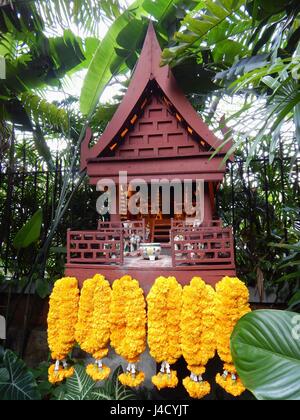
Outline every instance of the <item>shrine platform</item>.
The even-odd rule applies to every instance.
[[[130,234],[144,233],[144,224],[124,228],[121,223],[117,226],[110,223],[106,226],[94,231],[68,231],[67,260],[65,275],[77,277],[81,286],[83,281],[97,274],[102,274],[111,282],[125,275],[130,275],[138,280],[145,291],[149,290],[156,278],[160,276],[175,276],[181,284],[188,284],[193,276],[200,276],[209,284],[213,285],[226,275],[231,276],[236,276],[234,256],[234,247],[231,227],[224,228],[218,223],[209,222],[209,226],[192,227],[185,224],[173,225],[170,231],[170,242],[162,251],[161,255],[154,261],[145,259],[137,253],[128,255],[124,250],[124,243]]]

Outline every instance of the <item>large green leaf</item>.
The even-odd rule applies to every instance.
[[[39,239],[42,225],[43,213],[41,209],[39,209],[25,225],[21,229],[16,235],[13,244],[15,248],[19,249],[28,247]]]
[[[120,32],[117,37],[117,41],[119,48],[115,49],[119,57],[117,63],[117,67],[112,65],[111,72],[118,68],[119,64],[124,62],[124,57],[127,66],[131,69],[133,69],[136,63],[138,56],[138,51],[141,50],[147,29],[148,21],[140,19],[134,19],[127,24]]]
[[[300,321],[299,314],[284,311],[260,310],[248,314],[237,323],[231,338],[231,349],[233,360],[239,375],[245,386],[260,400],[287,400],[300,399]]]
[[[121,16],[117,18],[111,26],[97,49],[91,62],[86,76],[83,85],[80,97],[80,109],[83,114],[88,115],[93,111],[98,102],[100,97],[113,75],[111,69],[112,66],[119,57],[117,56],[116,48],[118,47],[117,40],[118,35],[123,28],[129,23],[133,16],[134,15],[139,17],[142,12],[141,4],[143,0],[136,0]],[[120,69],[125,60],[124,58],[118,61],[118,66],[114,70],[117,74],[119,67]]]
[[[95,386],[95,383],[91,377],[87,375],[84,366],[77,365],[74,370],[74,374],[72,377],[67,379],[66,384],[66,393],[63,398],[65,400],[87,400],[91,399],[91,393]]]
[[[0,400],[40,400],[40,395],[37,389],[37,384],[32,373],[27,368],[23,361],[18,358],[12,351],[6,349],[3,359],[3,366],[0,370]]]
[[[96,51],[100,44],[100,40],[96,38],[90,37],[89,37],[84,40],[84,52],[85,60],[83,61],[78,65],[69,71],[68,74],[69,76],[81,70],[86,69],[88,68],[93,58]]]

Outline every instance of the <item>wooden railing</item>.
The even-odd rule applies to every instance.
[[[186,227],[173,227],[171,230],[171,240],[172,266],[176,267],[180,265],[193,265],[217,267],[225,266],[228,268],[234,268],[235,264],[234,257],[234,242],[231,228],[212,227],[212,226],[198,228],[185,226]]]
[[[201,224],[197,221],[198,220],[193,218],[184,220],[176,220],[172,218],[171,221],[171,229],[176,228],[197,227],[207,227],[212,228],[217,227],[221,228],[222,226],[222,221],[221,219],[213,220],[204,220]]]
[[[109,264],[113,263],[122,265],[124,261],[124,251],[123,230],[114,228],[113,232],[91,231],[73,231],[69,230],[67,234],[67,262],[74,264]]]
[[[143,243],[146,239],[146,228],[145,219],[138,221],[109,222],[105,222],[99,221],[98,224],[98,231],[100,232],[113,234],[117,230],[123,230],[123,238],[128,238],[135,235],[140,237]]]

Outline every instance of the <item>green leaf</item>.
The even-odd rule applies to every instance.
[[[27,368],[24,362],[17,357],[12,351],[6,349],[3,360],[3,366],[5,367],[0,370],[0,400],[9,400],[13,401],[20,400],[40,400],[41,398],[37,388],[37,384],[32,373]]]
[[[0,56],[0,79],[5,79],[6,77],[6,62],[4,57]]]
[[[236,60],[236,58],[240,58],[244,55],[247,50],[241,43],[235,41],[229,40],[224,40],[226,41],[222,41],[217,44],[213,51],[213,56],[215,64],[216,63],[222,63],[223,65],[226,63],[230,65],[233,65]]]
[[[103,386],[99,387],[87,374],[84,366],[76,365],[75,368],[75,372],[73,376],[67,380],[63,387],[62,392],[58,392],[55,396],[57,400],[124,400],[133,399],[135,396],[132,391],[125,388],[118,380],[119,373],[122,373],[122,368],[117,368],[114,372],[111,379],[106,380]]]
[[[300,271],[298,271],[288,274],[285,275],[276,280],[276,283],[284,282],[296,279],[300,279]]]
[[[135,51],[139,42],[137,41],[141,41],[144,39],[145,35],[146,26],[144,20],[134,19],[127,24],[124,29],[121,30],[117,37],[117,44],[122,48],[126,50],[126,52],[129,50]],[[120,55],[124,57],[123,53]],[[126,53],[127,58],[128,53]]]
[[[65,30],[63,36],[64,37],[49,38],[49,51],[51,54],[51,58],[54,59],[56,64],[58,68],[58,73],[63,75],[70,70],[77,67],[80,63],[84,62],[85,58],[82,44],[82,40],[74,35],[71,30]]]
[[[106,381],[102,389],[106,395],[109,395],[111,400],[128,400],[137,399],[134,397],[136,397],[132,390],[129,388],[124,387],[119,381],[118,378],[121,373],[123,373],[123,370],[121,366],[118,366],[114,371],[110,380]]]
[[[142,11],[141,6],[143,0],[136,0],[121,16],[117,18],[111,26],[97,49],[91,62],[86,76],[83,85],[80,97],[80,110],[84,115],[88,115],[93,111],[97,104],[102,93],[112,77],[111,67],[118,56],[115,49],[118,47],[117,38],[120,31],[131,21],[133,12],[139,17]],[[125,60],[121,60],[119,66],[120,67]],[[116,74],[118,69],[115,69]]]
[[[20,99],[27,113],[34,122],[39,122],[44,125],[53,127],[54,130],[58,129],[64,132],[63,133],[67,132],[69,124],[69,117],[66,111],[62,108],[57,107],[55,104],[49,102],[37,95],[31,92],[25,92],[20,95]]]
[[[66,254],[67,252],[67,248],[62,246],[58,246],[56,247],[51,247],[50,250],[51,253],[60,254]]]
[[[296,251],[300,252],[300,242],[299,242],[295,244],[288,244],[282,243],[278,244],[274,243],[270,243],[269,246],[275,247],[277,248],[284,249],[292,251]]]
[[[28,247],[39,239],[42,225],[43,213],[41,209],[39,209],[25,225],[21,229],[16,235],[12,245],[17,249],[26,248]]]
[[[138,56],[137,52],[141,50],[143,45],[148,24],[148,20],[140,19],[134,19],[129,22],[120,32],[117,37],[117,43],[122,48],[117,48],[116,51],[119,57],[117,61],[111,67],[111,73],[118,71],[124,62],[124,58],[128,69],[133,69],[136,63]]]
[[[186,15],[182,22],[182,27],[174,36],[178,49],[171,58],[169,53],[164,50],[163,57],[163,64],[171,64],[173,67],[189,57],[192,51],[195,56],[199,53],[199,45],[201,45],[201,41],[208,41],[208,44],[215,46],[216,42],[223,41],[228,41],[232,31],[234,32],[236,26],[238,29],[238,33],[240,33],[240,21],[237,17],[238,9],[247,2],[244,0],[219,0],[215,1],[209,0],[203,0],[202,2],[198,2],[192,11]],[[243,14],[245,17],[243,24],[245,29],[248,25],[248,20],[244,12]]]
[[[36,287],[36,291],[40,298],[41,297],[43,299],[50,295],[51,291],[51,286],[48,280],[43,278],[37,280],[35,285]]]
[[[300,150],[300,100],[298,104],[296,104],[294,111],[294,119],[296,130],[296,139],[298,150],[299,152]]]
[[[181,0],[158,0],[160,1],[145,0],[143,4],[143,8],[152,16],[156,19],[157,19],[160,24],[164,24],[164,21],[168,21],[169,17],[175,14],[176,10],[176,6],[181,3],[185,3]]]
[[[289,308],[288,309],[290,310],[295,307],[299,305],[300,303],[300,290],[296,292],[290,300],[288,304],[289,304]]]
[[[248,314],[241,319],[237,324],[231,338],[231,349],[233,360],[239,376],[247,389],[248,389],[260,400],[300,400],[300,319],[298,314],[292,312],[265,310],[260,310]]]
[[[278,267],[282,268],[280,269],[288,267],[300,266],[300,260],[296,260],[298,261],[290,261],[287,263],[283,264]],[[294,255],[293,257],[295,257]]]
[[[85,60],[75,67],[68,72],[68,75],[71,75],[83,69],[84,69],[88,68],[95,53],[100,44],[101,41],[99,39],[91,37],[89,37],[84,40],[84,52]]]
[[[0,368],[0,383],[6,383],[8,382],[10,378],[8,370],[5,368]]]
[[[39,125],[37,124],[33,134],[34,143],[40,157],[47,163],[48,167],[50,170],[54,170],[55,166],[52,157],[50,149],[48,145],[41,129]]]
[[[91,393],[95,386],[95,382],[93,380],[86,372],[84,366],[77,365],[74,370],[74,375],[70,378],[67,379],[66,384],[66,393],[63,399],[66,400],[87,400],[91,399]]]
[[[196,60],[191,59],[185,61],[181,64],[177,66],[172,70],[180,86],[186,94],[191,94],[195,93],[200,94],[207,94],[219,88],[213,81],[215,73],[206,69],[201,65],[196,62]],[[187,74],[190,77],[186,77]]]

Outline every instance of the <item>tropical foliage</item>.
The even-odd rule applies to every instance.
[[[239,138],[228,155],[242,146],[246,137],[253,139],[247,161],[254,157],[266,134],[271,134],[269,152],[271,161],[278,152],[281,129],[288,120],[294,120],[297,139],[287,146],[295,155],[299,150],[299,105],[300,101],[299,84],[299,14],[300,10],[298,1],[290,0],[278,1],[226,0],[212,1],[198,1],[196,7],[183,18],[181,29],[174,35],[175,45],[163,51],[163,63],[175,66],[194,58],[207,69],[213,71],[222,93],[226,91],[245,96],[245,103],[233,117],[236,124],[243,123],[250,113],[257,116],[258,109],[264,113],[257,131],[253,125],[245,131],[240,130]]]
[[[292,312],[263,310],[250,313],[241,319],[236,326],[231,338],[231,349],[235,365],[238,373],[246,387],[260,400],[300,400],[300,388],[299,384],[300,374],[300,318],[298,314]]]
[[[57,387],[53,386],[47,382],[48,363],[43,363],[37,369],[30,370],[20,358],[16,354],[9,350],[5,350],[0,346],[0,400],[39,400],[43,399],[60,400],[122,400],[137,399],[137,395],[122,386],[118,381],[118,377],[123,370],[119,367],[114,371],[111,378],[107,380],[103,386],[100,386],[87,375],[84,366],[77,364],[72,378],[67,379],[65,383]]]
[[[19,359],[14,353],[9,350],[4,351],[3,348],[0,348],[0,400],[38,400],[40,397],[34,377],[29,371],[22,360]]]

